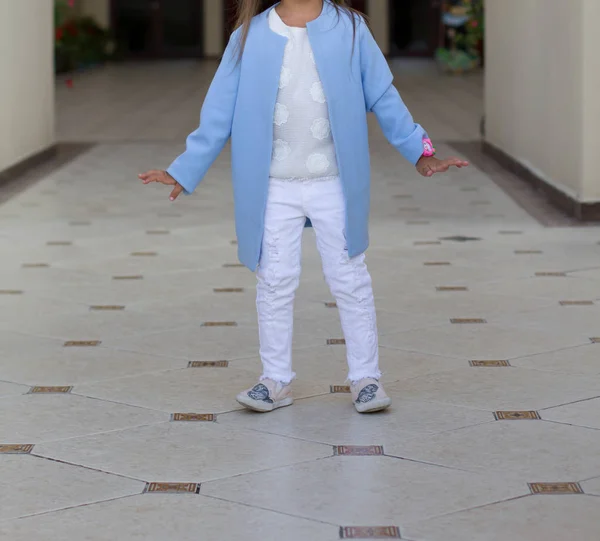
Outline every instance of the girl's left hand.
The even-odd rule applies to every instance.
[[[460,168],[469,166],[469,162],[455,157],[442,160],[439,159],[434,156],[422,156],[416,165],[418,172],[425,177],[430,177],[437,173],[446,172],[451,167],[456,167]]]

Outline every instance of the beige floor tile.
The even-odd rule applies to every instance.
[[[462,541],[466,539],[477,539],[477,541],[505,541],[509,540],[546,541],[561,541],[575,537],[592,541],[600,536],[600,524],[596,519],[598,504],[595,498],[583,496],[549,496],[545,495],[514,500],[433,519],[414,524],[408,524],[403,529],[403,535],[408,539],[435,541]]]
[[[593,399],[548,409],[540,412],[542,419],[583,427],[594,428],[600,430],[600,398]]]
[[[600,496],[600,477],[598,477],[581,483],[584,493],[593,495]]]
[[[338,529],[335,525],[325,524],[201,496],[145,494],[126,499],[92,505],[25,519],[0,523],[0,534],[14,541],[30,541],[39,537],[92,541],[107,541],[139,539],[146,541],[162,541],[173,538],[179,541],[222,541],[224,534],[228,540],[245,539],[250,528],[253,536],[265,541],[280,541],[285,531],[285,541],[333,541],[338,538]]]
[[[533,369],[538,370],[558,372],[579,375],[589,375],[591,376],[600,374],[600,367],[598,360],[600,353],[600,348],[598,344],[588,344],[586,345],[557,351],[519,358],[510,361],[513,366]]]
[[[590,342],[577,333],[573,334],[566,331],[545,332],[532,329],[509,328],[491,324],[481,325],[451,325],[448,321],[446,325],[428,329],[421,329],[382,337],[381,345],[388,347],[440,355],[447,355],[470,359],[506,359],[569,348]],[[459,318],[481,318],[479,313],[465,313],[455,316]]]
[[[461,369],[418,377],[393,383],[388,388],[399,392],[407,399],[425,400],[477,408],[490,411],[503,410],[536,410],[594,397],[598,395],[598,379],[582,376],[568,375],[509,367],[466,367]]]
[[[528,493],[527,485],[516,482],[504,482],[496,478],[386,457],[336,457],[272,470],[259,474],[245,475],[230,479],[206,483],[202,490],[204,494],[287,513],[297,513],[315,520],[325,520],[347,525],[400,525],[407,521],[429,517]],[[275,492],[266,487],[281,486],[289,488]],[[360,499],[356,494],[364,494]]]
[[[492,413],[464,408],[402,399],[402,393],[389,391],[394,403],[390,411],[371,416],[362,416],[357,414],[349,394],[330,394],[313,398],[299,400],[291,407],[280,410],[269,416],[256,415],[245,411],[233,412],[219,417],[219,422],[225,425],[254,430],[335,445],[383,445],[399,443],[410,437],[421,434],[445,432],[494,420]]]
[[[85,435],[169,421],[168,414],[67,394],[30,394],[23,396],[0,399],[0,442],[19,443],[32,443],[65,439]]]
[[[224,426],[214,423],[188,422],[168,423],[38,445],[35,450],[38,455],[65,461],[145,480],[166,480],[170,482],[201,482],[308,461],[330,456],[333,452],[330,446]]]
[[[16,395],[21,395],[29,391],[29,387],[13,383],[6,382],[4,381],[0,381],[0,397]]]
[[[145,486],[142,482],[70,465],[31,456],[9,455],[0,458],[0,467],[2,471],[0,478],[0,536],[7,535],[2,532],[6,520],[31,515],[51,512],[75,506],[83,506],[105,500],[121,498],[141,493]],[[41,532],[30,532],[34,536]]]
[[[481,472],[493,473],[527,482],[566,480],[578,480],[597,476],[600,471],[600,458],[594,450],[600,443],[600,431],[590,429],[540,421],[500,421],[431,436],[418,436],[396,445],[389,445],[386,452],[397,456]]]

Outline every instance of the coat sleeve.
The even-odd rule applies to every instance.
[[[393,84],[393,76],[386,59],[366,25],[362,21],[359,27],[360,51],[361,71],[366,110],[375,114],[384,134],[390,143],[413,165],[417,163],[424,151],[423,140],[429,138],[424,129],[414,122],[413,118]]]
[[[189,194],[194,191],[226,144],[231,135],[234,112],[237,97],[240,74],[240,64],[237,53],[237,45],[240,33],[236,31],[231,37],[218,69],[211,84],[203,104],[200,116],[200,126],[187,137],[185,152],[175,159],[167,171],[184,189],[184,193]]]

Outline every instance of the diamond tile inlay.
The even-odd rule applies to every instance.
[[[354,526],[350,527],[340,527],[340,539],[401,539],[400,530],[398,527],[394,526],[359,527]]]
[[[132,251],[131,256],[142,257],[150,257],[159,255],[156,253],[158,252],[144,251],[136,251],[138,252],[133,252]]]
[[[334,456],[380,456],[384,454],[382,446],[373,445],[371,446],[356,446],[345,445],[341,446],[334,446]]]
[[[594,343],[600,343],[600,337],[594,337],[590,338],[591,342]]]
[[[484,319],[480,318],[451,318],[450,321],[453,324],[485,324],[488,322]]]
[[[70,393],[73,387],[69,386],[35,386],[30,389],[29,394],[63,394]]]
[[[540,416],[538,412],[534,411],[498,411],[494,413],[496,420],[540,420]]]
[[[549,483],[545,482],[543,483],[530,483],[529,488],[533,494],[583,494],[583,491],[579,483],[572,482]]]
[[[64,343],[64,347],[93,347],[97,346],[102,342],[98,340],[91,340],[89,341],[67,341]]]
[[[215,422],[215,414],[185,413],[174,413],[171,417],[171,421],[192,422]]]
[[[590,306],[594,305],[594,302],[590,300],[567,300],[563,301],[560,301],[560,305],[563,306]]]
[[[220,322],[216,321],[211,321],[202,323],[203,328],[204,327],[236,327],[237,323],[236,322],[228,321],[224,321]]]
[[[444,237],[440,240],[447,241],[459,242],[480,241],[481,239],[482,238],[474,237],[470,237],[458,235],[456,236]]]
[[[0,454],[28,454],[33,450],[34,445],[30,444],[0,444]]]
[[[517,255],[526,255],[541,254],[544,252],[540,250],[516,250],[513,252]]]
[[[245,266],[243,264],[239,263],[227,263],[222,266],[225,268],[244,268]]]
[[[345,345],[346,343],[345,339],[327,339],[327,345]]]
[[[71,246],[73,242],[69,241],[48,241],[47,244],[49,246]]]
[[[337,303],[335,302],[326,302],[325,305],[325,307],[330,308],[337,308]]]
[[[461,292],[468,291],[468,288],[463,286],[440,286],[435,289],[439,292]]]
[[[244,288],[215,288],[213,289],[214,293],[240,293],[244,292]]]
[[[535,275],[537,277],[566,277],[566,273],[562,272],[536,272]]]
[[[473,360],[469,362],[471,367],[511,367],[509,361],[505,360]]]
[[[90,310],[95,311],[120,311],[125,310],[125,306],[117,305],[95,305],[90,307]]]
[[[190,361],[188,365],[188,368],[215,367],[229,367],[229,362],[225,360],[221,361]]]
[[[200,490],[200,483],[167,483],[154,482],[150,483],[147,483],[144,493],[185,493],[198,494]]]
[[[444,262],[441,261],[437,262],[426,262],[425,261],[424,266],[449,266],[452,264],[449,262]]]
[[[46,263],[24,263],[22,266],[22,268],[46,268],[50,267],[50,265]]]
[[[0,295],[19,295],[23,294],[23,291],[21,290],[15,290],[10,289],[6,290],[0,290]]]
[[[335,394],[340,393],[350,393],[351,391],[350,386],[336,385],[331,385],[330,388],[330,392]]]
[[[113,280],[142,280],[144,276],[140,275],[130,275],[128,276],[113,276]]]
[[[441,241],[416,241],[415,240],[414,245],[417,246],[437,245],[442,245]]]

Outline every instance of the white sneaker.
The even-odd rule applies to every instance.
[[[237,397],[237,402],[251,410],[259,412],[269,412],[279,408],[291,405],[293,401],[291,384],[286,385],[269,379],[265,379],[260,381],[252,388],[242,392]]]
[[[351,385],[352,398],[357,411],[360,413],[370,413],[385,410],[391,405],[392,401],[390,397],[386,394],[382,385],[378,380],[367,378],[361,380],[355,384]]]

